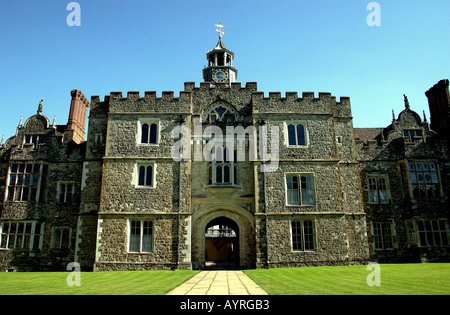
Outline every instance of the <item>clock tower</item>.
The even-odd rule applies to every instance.
[[[207,56],[208,66],[203,69],[203,78],[205,82],[209,82],[213,84],[220,83],[225,83],[229,85],[237,80],[237,69],[233,67],[234,53],[226,48],[222,40],[223,30],[224,26],[220,24],[216,24],[217,29],[216,29],[219,34],[219,40],[216,46],[211,50],[207,52]]]

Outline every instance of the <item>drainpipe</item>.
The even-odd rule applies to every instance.
[[[266,175],[264,171],[263,173],[263,178],[264,198],[264,204],[265,224],[265,228],[266,248],[266,259],[267,269],[271,268],[270,267],[269,260],[269,250],[268,231],[268,219],[266,203]],[[263,166],[265,166],[265,162],[263,160]]]
[[[181,186],[182,184],[182,160],[180,155],[179,168],[179,200],[178,204],[177,225],[178,234],[177,243],[177,253],[176,264],[176,268],[179,269],[180,255],[180,251],[181,223],[181,210],[182,190]],[[180,127],[182,127],[183,123],[187,120],[180,115],[180,117],[177,121],[180,123]]]
[[[267,269],[271,268],[270,267],[269,260],[269,253],[268,226],[268,219],[266,201],[267,200],[266,195],[266,174],[267,173],[263,172],[263,179],[264,199],[264,208],[265,224],[265,228],[266,248],[266,259]],[[264,119],[262,119],[257,122],[261,125],[265,125],[265,123]],[[263,169],[266,169],[265,164],[266,164],[264,159],[263,158],[262,163]]]

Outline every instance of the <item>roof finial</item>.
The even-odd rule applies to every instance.
[[[223,27],[221,20],[219,24],[215,24],[215,26],[216,28],[217,26],[216,31],[219,35],[219,39],[222,39],[223,34],[224,36],[224,30],[222,29],[226,27],[224,25]]]
[[[43,109],[43,104],[42,106],[43,100],[41,100],[38,107],[37,113],[40,114],[42,113]]]
[[[426,117],[425,110],[423,110],[423,119],[426,124],[427,122],[427,118]]]
[[[52,127],[56,127],[56,115],[55,113],[52,125]]]
[[[395,120],[395,114],[393,108],[392,110],[392,118],[394,122]]]
[[[21,116],[18,127],[22,127],[23,117],[23,115],[21,115]]]
[[[410,108],[409,102],[407,97],[405,94],[403,95],[404,97],[405,108],[408,109]]]
[[[4,143],[4,134],[3,134],[0,145],[0,147],[3,147]]]

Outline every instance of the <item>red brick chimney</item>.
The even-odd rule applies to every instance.
[[[449,84],[449,79],[440,81],[425,93],[428,99],[429,106],[430,112],[430,126],[432,130],[443,135],[448,132],[448,129],[450,125],[450,107]]]
[[[72,96],[69,116],[66,130],[64,132],[64,141],[67,143],[73,141],[78,144],[85,141],[85,126],[87,115],[87,110],[89,109],[90,105],[89,101],[88,101],[80,90],[71,90],[71,96]]]

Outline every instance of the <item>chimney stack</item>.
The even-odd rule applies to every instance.
[[[69,116],[68,120],[67,127],[64,133],[64,141],[67,143],[73,141],[78,144],[79,144],[85,141],[85,126],[87,115],[87,110],[89,109],[90,105],[89,101],[88,101],[80,90],[71,90],[71,103]]]
[[[449,84],[449,80],[445,79],[440,81],[425,93],[428,99],[430,114],[431,115],[430,120],[431,121],[430,126],[432,130],[443,135],[448,134],[448,128],[450,125],[450,107]]]

